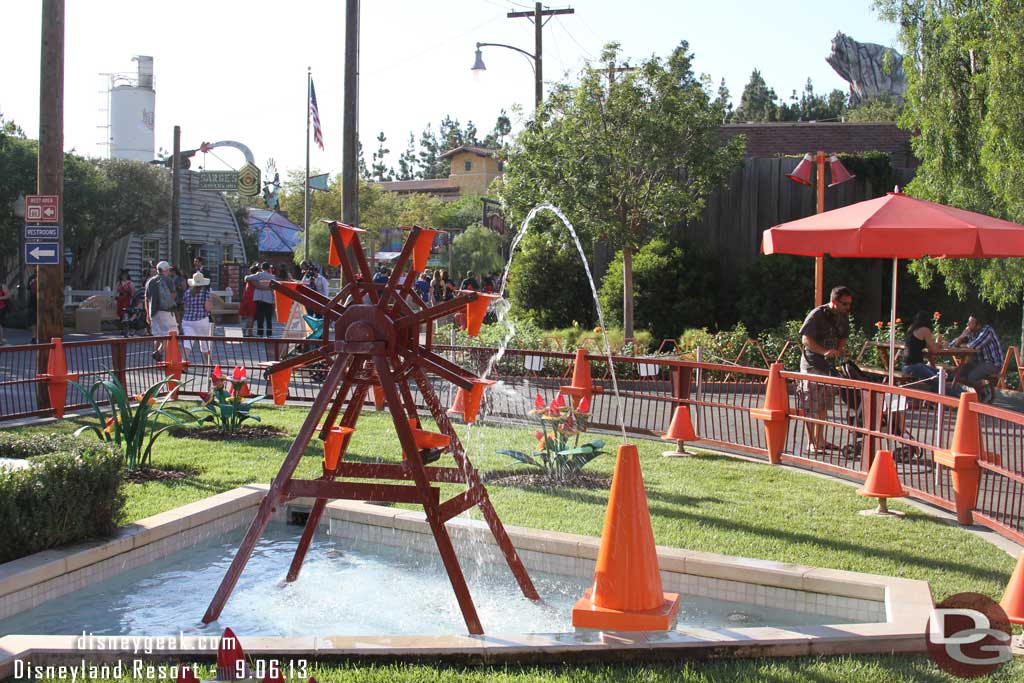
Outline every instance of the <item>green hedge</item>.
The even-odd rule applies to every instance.
[[[58,435],[35,436],[31,439],[0,433],[0,458],[31,458],[30,466],[23,468],[0,468],[0,527],[5,531],[0,536],[0,562],[6,562],[46,549],[93,538],[110,536],[115,532],[125,499],[121,491],[123,459],[119,450],[105,443]]]

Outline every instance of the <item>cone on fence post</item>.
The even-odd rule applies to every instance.
[[[337,469],[338,464],[341,458],[341,454],[347,445],[348,438],[354,431],[353,427],[337,426],[332,426],[329,431],[323,445],[324,451],[324,469],[328,472],[332,472]]]
[[[772,464],[781,464],[781,455],[785,445],[789,427],[789,403],[785,380],[781,376],[783,365],[777,362],[770,365],[764,404],[761,408],[750,408],[750,418],[763,421],[769,459]]]
[[[276,318],[278,323],[285,324],[288,322],[291,312],[292,305],[296,302],[279,289],[275,289],[274,294]],[[301,283],[289,281],[277,281],[279,286],[295,291]]]
[[[291,368],[287,368],[270,374],[270,380],[274,404],[278,406],[283,406],[287,398],[291,372]]]
[[[887,503],[888,498],[906,497],[908,494],[900,482],[895,463],[891,452],[887,450],[878,450],[873,460],[863,487],[857,490],[857,495],[878,498],[878,507],[874,510],[862,510],[859,514],[895,517],[904,516],[901,512],[888,510]]]
[[[466,304],[466,329],[468,336],[473,337],[478,336],[485,316],[488,308],[491,302],[499,298],[499,294],[491,294],[479,292],[474,292],[470,290],[460,290],[459,294],[476,294],[476,298]]]
[[[48,355],[47,373],[38,375],[47,385],[47,390],[50,406],[54,411],[54,415],[58,418],[62,418],[65,410],[66,389],[68,381],[77,381],[79,376],[77,373],[68,374],[66,357],[61,338],[54,337],[50,339],[53,346]]]
[[[578,408],[580,403],[585,397],[589,398],[595,393],[601,393],[602,387],[593,387],[587,352],[585,348],[576,349],[573,370],[573,376],[571,385],[559,387],[559,393],[572,397],[574,408]]]
[[[633,444],[619,445],[595,572],[594,583],[572,609],[573,627],[606,630],[644,631],[670,629],[679,610],[679,594],[663,592],[653,534],[637,449]]]
[[[164,354],[165,360],[156,365],[163,368],[166,376],[170,378],[167,384],[168,390],[174,400],[177,398],[177,393],[183,371],[189,364],[183,361],[177,336],[177,332],[172,330],[168,334],[168,338],[165,344]]]
[[[691,455],[692,453],[685,451],[685,441],[694,441],[698,439],[693,426],[688,405],[679,405],[675,409],[669,429],[661,438],[670,441],[675,441],[677,446],[675,451],[663,451],[662,456],[667,457],[678,457]]]
[[[949,450],[935,450],[934,459],[936,463],[950,468],[958,522],[964,525],[973,524],[973,510],[976,504],[981,472],[977,463],[982,453],[981,433],[978,414],[971,409],[971,404],[978,401],[978,395],[972,391],[961,393],[952,442]]]
[[[1005,611],[1010,622],[1016,624],[1024,624],[1024,551],[1019,557],[1000,603],[1001,608]]]
[[[386,403],[384,391],[382,386],[378,384],[373,384],[372,387],[375,410],[380,411],[384,408]]]
[[[426,269],[435,236],[438,231],[425,228],[420,228],[421,231],[414,246],[413,257],[413,270],[420,272]]]
[[[446,412],[450,415],[461,417],[466,424],[474,424],[477,418],[485,389],[497,382],[493,380],[474,379],[470,381],[474,384],[469,391],[459,388],[456,393],[452,407]]]

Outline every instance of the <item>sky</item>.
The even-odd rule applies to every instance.
[[[272,158],[280,172],[305,167],[306,70],[312,68],[326,150],[312,146],[311,167],[334,174],[341,169],[342,141],[345,0],[295,0],[285,3],[262,0],[66,0],[64,123],[65,148],[87,156],[105,156],[107,72],[135,72],[134,55],[153,55],[156,93],[156,148],[172,149],[173,125],[181,125],[183,149],[196,148],[202,141],[237,140],[251,148],[261,169]],[[753,68],[760,69],[768,85],[784,98],[811,78],[818,93],[847,86],[826,62],[832,38],[839,29],[856,40],[896,47],[897,27],[878,19],[869,0],[830,2],[803,0],[700,0],[583,0],[577,3],[544,5],[553,8],[573,7],[575,14],[550,17],[543,30],[544,82],[572,79],[588,60],[596,60],[605,42],[619,41],[624,57],[635,62],[653,55],[666,56],[682,39],[689,42],[696,72],[727,83],[735,106]],[[365,0],[361,3],[359,129],[368,165],[379,131],[386,133],[392,166],[413,132],[416,138],[429,122],[435,130],[444,115],[474,123],[483,137],[504,108],[518,131],[523,116],[514,107],[532,108],[534,93],[531,60],[506,48],[483,47],[486,73],[471,73],[476,42],[507,43],[533,53],[534,29],[529,19],[507,18],[506,13],[534,8],[522,0]],[[0,63],[6,64],[0,85],[0,112],[34,138],[38,131],[41,0],[4,2],[5,35],[0,44]],[[193,165],[211,169],[238,168],[245,160],[233,149],[219,149],[210,155],[197,154]]]

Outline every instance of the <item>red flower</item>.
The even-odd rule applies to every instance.
[[[584,396],[580,402],[578,406],[577,411],[581,413],[589,413],[590,407],[590,396]]]
[[[552,402],[552,406],[558,409],[565,408],[565,402],[564,398],[562,394],[558,394]]]
[[[937,320],[941,318],[941,314],[939,311],[935,311],[933,314],[933,319]]]
[[[544,437],[544,433],[538,430],[539,431],[535,431],[535,435],[536,439],[541,440],[542,440],[546,437]]]
[[[535,397],[534,405],[536,409],[540,410],[544,409],[545,405],[542,395],[538,392]]]
[[[235,366],[231,377],[235,380],[244,380],[246,377],[246,370],[244,366],[243,367]]]

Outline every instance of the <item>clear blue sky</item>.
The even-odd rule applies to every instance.
[[[298,0],[288,3],[265,0],[183,0],[158,2],[131,0],[66,0],[65,148],[100,156],[106,81],[99,73],[133,71],[133,55],[146,54],[155,57],[157,147],[171,148],[172,125],[181,125],[186,149],[208,140],[235,139],[251,147],[261,168],[271,156],[280,170],[302,168],[304,160],[306,66],[313,68],[326,144],[324,153],[313,147],[312,166],[334,173],[340,169],[345,0]],[[716,84],[724,77],[736,103],[753,67],[759,68],[768,84],[784,97],[811,77],[818,92],[846,85],[824,61],[837,29],[858,40],[896,47],[896,27],[879,21],[868,0],[762,2],[742,0],[695,1],[689,0],[585,0],[571,5],[576,14],[551,18],[544,28],[545,81],[570,77],[608,41],[620,41],[625,56],[637,60],[653,54],[665,55],[682,39],[689,41],[697,72],[709,74]],[[526,19],[506,19],[505,13],[534,7],[523,0],[363,0],[362,5],[360,130],[368,162],[378,131],[385,131],[394,162],[409,136],[449,114],[463,122],[473,120],[482,133],[490,129],[500,110],[533,105],[533,77],[528,59],[509,50],[484,48],[487,71],[479,80],[470,73],[476,41],[507,43],[533,51],[533,25]],[[35,137],[38,127],[40,0],[4,2],[5,35],[0,51],[5,70],[0,96],[0,111]],[[240,155],[230,150],[206,161],[209,169],[241,164]]]

